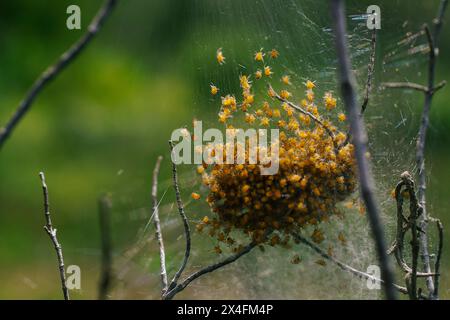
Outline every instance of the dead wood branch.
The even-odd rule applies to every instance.
[[[252,242],[241,250],[241,251],[217,263],[208,266],[203,268],[187,277],[185,280],[178,284],[167,293],[164,297],[165,300],[170,300],[178,293],[185,289],[191,282],[205,274],[212,272],[229,264],[234,262],[251,251],[251,250],[257,246],[256,242]]]
[[[426,205],[426,189],[427,179],[425,167],[425,151],[426,137],[429,125],[429,118],[431,107],[433,97],[435,93],[446,85],[446,81],[442,81],[435,86],[436,61],[439,54],[439,49],[438,42],[443,23],[444,14],[448,5],[448,0],[441,0],[437,16],[433,21],[434,27],[433,31],[425,24],[423,32],[426,36],[429,49],[428,70],[428,82],[426,86],[414,83],[406,82],[393,82],[381,84],[387,88],[397,88],[418,90],[424,93],[424,103],[418,135],[416,147],[416,163],[418,170],[418,205],[420,209],[420,215],[418,218],[417,227],[419,231],[418,236],[419,249],[422,262],[422,273],[430,275],[426,278],[426,282],[428,293],[428,298],[433,299],[438,299],[438,291],[435,287],[435,283],[439,283],[439,264],[435,265],[435,270],[434,275],[431,271],[431,267],[428,240],[428,222],[435,220],[429,216]],[[442,247],[440,245],[437,252],[441,254]],[[441,233],[440,228],[443,225],[438,225],[438,232]],[[400,199],[397,199],[397,207]],[[417,253],[413,250],[413,256]],[[399,234],[399,230],[397,230],[397,235]]]
[[[60,57],[56,63],[48,67],[35,81],[23,99],[10,119],[4,127],[0,129],[0,150],[13,131],[26,114],[41,91],[67,67],[88,45],[101,28],[116,4],[117,0],[106,0],[104,4],[93,19],[88,28],[88,31],[74,44],[65,52]]]
[[[65,269],[63,256],[62,247],[57,238],[57,229],[53,227],[49,207],[49,195],[44,173],[40,171],[39,175],[41,180],[43,192],[44,206],[44,212],[46,223],[44,228],[50,239],[53,245],[57,255],[58,265],[60,278],[63,294],[65,300],[70,300],[69,292],[66,284]]]
[[[429,117],[431,106],[433,96],[435,92],[434,87],[435,80],[436,60],[438,53],[439,55],[438,41],[445,11],[448,4],[448,0],[442,0],[437,17],[434,21],[434,30],[432,34],[428,26],[424,27],[428,42],[429,48],[428,81],[428,90],[425,94],[424,104],[417,142],[416,153],[416,162],[418,169],[418,195],[419,203],[422,208],[421,220],[419,226],[423,232],[419,234],[419,239],[421,251],[422,266],[423,272],[427,273],[431,272],[427,230],[429,218],[426,205],[426,186],[427,180],[425,166],[425,150],[426,136],[429,125]],[[436,298],[433,278],[431,276],[426,279],[429,298]]]
[[[185,213],[183,202],[182,202],[178,179],[177,168],[172,158],[171,157],[172,167],[172,172],[173,184],[175,191],[177,207],[178,207],[179,214],[183,222],[183,224],[185,235],[186,244],[184,258],[182,263],[179,269],[170,283],[168,290],[170,290],[177,285],[177,282],[185,268],[189,259],[191,247],[191,240],[190,229],[186,214]],[[173,142],[169,141],[171,156],[173,155]]]
[[[163,296],[167,290],[168,286],[168,281],[166,267],[166,263],[164,243],[161,229],[161,225],[159,215],[159,211],[157,194],[158,188],[158,177],[160,169],[161,162],[163,158],[162,156],[159,156],[155,165],[153,173],[152,191],[153,211],[154,222],[155,228],[156,237],[158,242],[160,257],[160,272],[162,288],[161,292]]]
[[[298,241],[304,244],[309,247],[323,258],[332,262],[340,268],[345,271],[349,272],[354,275],[360,278],[373,281],[378,282],[383,285],[385,285],[385,283],[382,279],[378,279],[375,277],[369,274],[356,269],[342,262],[334,257],[330,255],[315,244],[297,233],[298,234],[294,234],[294,238]],[[408,294],[407,288],[400,286],[396,284],[393,284],[393,287],[400,292],[404,294]]]
[[[366,156],[367,148],[367,137],[362,119],[356,104],[356,94],[353,75],[348,51],[344,4],[344,0],[331,0],[331,6],[332,18],[334,25],[335,39],[339,70],[339,77],[342,95],[350,124],[350,130],[355,148],[355,156],[358,167],[361,192],[367,211],[369,220],[376,246],[376,250],[382,274],[382,278],[386,284],[384,287],[387,299],[396,299],[396,293],[393,284],[394,279],[386,249],[384,234],[384,230],[380,218],[380,212],[377,201],[374,194],[374,183],[369,163]]]
[[[368,67],[366,84],[365,91],[364,99],[361,108],[361,115],[363,115],[368,105],[370,95],[372,88],[373,75],[375,70],[376,45],[377,33],[377,29],[374,28],[372,31],[371,42],[371,50]]]
[[[295,104],[288,100],[283,98],[269,85],[269,91],[271,91],[276,99],[287,104],[290,107],[309,117],[310,118],[320,126],[324,129],[331,138],[335,145],[334,134],[328,126],[318,117],[317,117],[310,112]]]

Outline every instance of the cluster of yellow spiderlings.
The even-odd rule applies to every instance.
[[[338,212],[337,203],[349,197],[355,188],[355,162],[353,154],[353,145],[346,141],[346,134],[342,132],[328,120],[323,118],[319,107],[315,102],[314,88],[316,84],[309,80],[304,84],[306,88],[305,98],[297,105],[308,113],[299,112],[289,103],[294,100],[288,88],[294,88],[288,75],[281,75],[282,88],[278,94],[271,86],[268,91],[268,99],[257,104],[249,75],[240,75],[239,79],[243,97],[239,103],[235,96],[229,94],[221,97],[221,107],[218,117],[219,122],[226,124],[227,128],[234,128],[229,122],[235,113],[242,112],[245,121],[252,127],[276,127],[280,129],[279,140],[279,171],[274,175],[262,175],[258,165],[248,163],[250,150],[245,149],[245,164],[223,164],[201,165],[197,169],[209,191],[206,199],[216,216],[212,218],[205,216],[197,226],[198,231],[206,231],[220,242],[230,246],[236,251],[240,250],[231,234],[235,230],[241,230],[258,244],[281,245],[287,246],[293,234],[308,225],[316,226],[311,236],[314,241],[320,243],[325,237],[319,228],[319,224]],[[261,50],[255,53],[254,59],[263,66],[255,71],[254,76],[255,82],[264,77],[271,78],[274,74],[270,66],[265,65],[264,58],[267,54]],[[323,108],[328,111],[336,108],[336,100],[329,91],[323,98]],[[217,52],[217,61],[222,65],[226,60],[220,48]],[[279,54],[275,49],[267,53],[271,59],[276,59]],[[220,90],[211,84],[211,94],[216,95]],[[338,121],[345,121],[345,114],[338,114]],[[199,194],[193,192],[192,196],[195,200],[200,198]],[[215,249],[218,254],[222,252],[220,244]],[[227,157],[225,148],[223,158]]]

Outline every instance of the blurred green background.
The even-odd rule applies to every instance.
[[[158,298],[158,264],[155,243],[151,241],[152,227],[143,230],[151,214],[151,175],[156,157],[161,154],[168,158],[167,141],[175,128],[190,126],[194,117],[213,124],[219,105],[209,95],[209,84],[213,82],[221,88],[221,94],[238,89],[237,75],[252,65],[252,54],[260,48],[277,48],[281,54],[274,72],[287,69],[299,87],[307,77],[318,81],[318,89],[336,90],[335,61],[327,2],[307,0],[151,0],[121,1],[96,38],[75,62],[44,90],[0,152],[0,299],[61,298],[54,251],[42,227],[44,223],[39,171],[45,171],[50,191],[51,210],[64,250],[66,264],[80,265],[82,272],[82,289],[72,293],[74,298],[89,299],[96,297],[100,257],[100,237],[97,212],[97,198],[104,193],[110,193],[113,200],[113,235],[117,277],[112,298]],[[421,93],[379,90],[382,81],[426,81],[426,54],[407,52],[426,41],[422,35],[413,43],[401,44],[408,31],[414,33],[435,16],[439,2],[434,0],[417,2],[376,0],[382,11],[382,29],[379,33],[374,91],[366,118],[368,125],[379,195],[391,240],[393,208],[389,195],[400,173],[406,170],[414,171],[414,145],[423,99]],[[0,124],[4,125],[36,77],[78,38],[83,34],[102,1],[9,0],[0,2]],[[306,298],[373,297],[378,296],[342,291],[350,278],[340,274],[334,266],[327,266],[319,278],[340,278],[334,288],[320,288],[314,265],[289,266],[289,251],[269,252],[261,262],[256,251],[247,261],[259,261],[254,267],[242,262],[229,270],[236,277],[231,280],[223,270],[182,293],[184,298]],[[450,152],[450,90],[446,88],[435,95],[431,115],[431,125],[427,141],[428,201],[430,213],[444,222],[447,240],[450,236],[450,191],[448,187]],[[369,32],[358,18],[373,1],[348,1],[348,20],[353,59],[358,81],[363,89],[368,57]],[[167,229],[169,271],[174,271],[183,247],[180,227],[173,205],[174,197],[170,184],[170,165],[166,159],[162,166],[160,194],[166,191],[162,204],[163,222]],[[446,24],[442,33],[437,80],[450,80],[450,24]],[[213,242],[195,234],[194,268],[216,258],[211,252]],[[66,7],[77,3],[82,9],[82,31],[66,29]],[[446,239],[442,273],[441,298],[450,298],[450,250]],[[198,184],[190,166],[181,168],[184,197],[187,201],[189,193]],[[364,218],[355,217],[341,227],[358,237],[369,236],[353,231],[356,225],[367,231]],[[304,286],[297,290],[292,286],[287,290],[286,272],[295,275]],[[228,62],[220,68],[215,61],[215,50],[222,46]],[[357,259],[365,247],[356,248],[348,263],[365,265]],[[188,211],[202,215],[207,207],[188,203]],[[268,255],[285,257],[287,266],[280,266]],[[252,269],[270,261],[271,268]],[[265,281],[250,280],[268,277]]]

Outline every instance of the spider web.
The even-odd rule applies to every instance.
[[[304,91],[302,83],[308,79],[316,81],[318,98],[326,91],[332,91],[338,96],[336,77],[336,60],[327,2],[312,1],[250,0],[213,1],[196,0],[190,8],[194,17],[188,33],[189,52],[182,52],[187,77],[204,85],[195,87],[191,103],[192,117],[204,121],[204,127],[217,127],[216,117],[220,104],[209,95],[209,83],[219,86],[221,94],[239,92],[239,75],[253,73],[255,69],[253,54],[261,48],[267,51],[275,47],[280,53],[279,59],[272,63],[275,74],[272,82],[276,83],[282,74],[290,74],[295,93]],[[390,193],[403,170],[414,170],[415,137],[418,125],[417,95],[413,92],[388,91],[380,89],[380,82],[416,80],[422,74],[410,72],[413,66],[418,64],[417,70],[427,60],[423,34],[411,32],[416,27],[404,22],[399,29],[396,20],[391,21],[385,14],[382,27],[394,31],[387,34],[380,31],[377,53],[373,88],[365,118],[369,134],[371,158],[387,235],[393,235],[395,210]],[[319,256],[303,245],[294,245],[288,249],[266,246],[264,252],[256,249],[235,263],[193,282],[179,297],[184,298],[319,299],[380,299],[381,290],[369,290],[366,282],[343,271],[327,260],[324,266]],[[365,272],[369,266],[377,264],[367,219],[358,209],[358,192],[352,196],[356,204],[354,208],[342,208],[345,216],[320,225],[326,238],[319,246],[326,251],[332,251],[334,257],[349,265]],[[136,291],[142,290],[148,298],[147,287],[152,286],[151,298],[159,298],[159,261],[155,241],[151,242],[151,252],[138,247],[154,229],[142,227],[149,223],[147,214],[139,220],[142,224],[137,243],[130,249],[136,253],[123,263],[120,289],[116,293],[118,297],[136,297]],[[347,9],[349,41],[352,61],[358,85],[359,97],[363,96],[369,58],[371,33],[366,26],[365,6],[352,1]],[[167,264],[169,275],[175,272],[184,254],[184,239],[180,221],[173,201],[174,197],[169,180],[161,183],[160,192],[165,194],[160,210],[168,260]],[[212,251],[217,242],[206,235],[192,231],[193,240],[191,258],[186,274],[203,266],[220,260],[231,252],[225,250],[220,256]],[[200,190],[205,194],[206,190],[201,188],[199,178],[194,174],[195,166],[182,166],[180,179],[185,200],[191,192]],[[206,204],[187,201],[186,206],[192,226],[210,212]],[[215,60],[216,48],[222,48],[227,63],[220,67]],[[331,116],[343,111],[342,101],[338,100],[338,107]],[[290,262],[297,254],[302,262],[296,264]],[[345,244],[338,240],[341,233],[345,235]],[[303,231],[304,236],[312,233],[312,228]],[[185,126],[191,126],[188,119]]]

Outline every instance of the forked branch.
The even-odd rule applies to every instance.
[[[434,95],[436,63],[436,59],[439,52],[438,41],[445,11],[448,4],[448,0],[442,0],[437,17],[434,21],[434,30],[432,34],[427,25],[425,27],[429,48],[428,81],[428,90],[425,94],[424,104],[417,142],[416,151],[416,165],[417,163],[419,181],[418,186],[418,197],[419,203],[422,208],[421,220],[419,225],[423,232],[419,236],[423,271],[427,273],[431,272],[427,230],[429,220],[426,204],[426,181],[425,158],[425,148],[426,136],[429,125],[429,117],[433,95]],[[437,293],[434,287],[434,280],[430,276],[426,280],[429,298],[437,298]]]
[[[166,300],[170,300],[178,293],[185,289],[191,282],[205,274],[212,272],[218,269],[236,261],[241,257],[248,253],[258,245],[254,241],[237,253],[217,263],[208,266],[203,268],[187,277],[185,280],[178,284],[167,293],[163,298]]]
[[[429,218],[430,221],[436,221],[439,237],[438,253],[435,265],[434,273],[418,272],[418,266],[419,246],[418,235],[423,234],[423,230],[417,225],[418,219],[423,215],[423,210],[416,195],[415,185],[412,177],[408,172],[404,172],[401,176],[401,180],[397,185],[394,192],[397,205],[397,228],[396,239],[388,253],[394,253],[399,266],[406,274],[405,281],[406,279],[408,293],[411,299],[424,298],[422,299],[435,298],[428,296],[421,295],[421,289],[417,287],[417,277],[434,277],[435,289],[437,293],[436,287],[439,283],[439,277],[440,261],[442,252],[443,238],[443,229],[442,224],[438,219]],[[411,230],[412,268],[405,262],[403,253],[404,243],[404,237],[409,230]],[[403,213],[403,206],[405,198],[409,199],[409,214],[406,218]]]
[[[173,160],[173,142],[169,141],[170,150],[171,154],[172,170],[172,175],[176,198],[177,205],[180,216],[183,222],[184,227],[186,244],[184,258],[182,263],[179,269],[176,273],[169,286],[168,290],[170,290],[177,285],[177,282],[185,268],[189,259],[191,247],[191,240],[190,229],[186,214],[185,213],[183,202],[182,202],[178,179],[177,169],[176,165]]]
[[[419,231],[418,236],[418,241],[420,245],[420,254],[422,262],[422,270],[424,274],[429,274],[426,281],[428,292],[428,298],[434,299],[438,299],[438,291],[435,286],[439,281],[439,263],[435,264],[435,273],[434,280],[431,271],[430,255],[428,245],[428,222],[434,220],[428,214],[426,204],[426,182],[425,157],[425,149],[426,137],[429,125],[429,118],[432,100],[435,93],[446,85],[446,81],[442,81],[435,86],[436,61],[439,54],[439,49],[438,42],[443,23],[444,14],[448,5],[448,0],[441,0],[437,16],[433,21],[434,27],[433,32],[426,24],[424,27],[424,33],[426,36],[429,49],[428,70],[428,81],[426,86],[414,83],[406,82],[392,82],[381,84],[387,88],[397,88],[418,90],[424,93],[424,103],[416,146],[416,163],[418,170],[418,205],[420,208],[420,214],[418,224]],[[438,230],[441,242],[442,224],[438,223]],[[439,245],[438,252],[440,261],[440,255],[442,251],[441,245]],[[399,203],[403,199],[397,199],[397,207]]]
[[[288,100],[283,98],[273,89],[271,85],[269,85],[269,91],[273,94],[276,99],[284,103],[285,103],[290,107],[296,110],[310,118],[320,126],[324,129],[331,138],[333,142],[334,144],[335,142],[334,137],[335,137],[333,132],[331,130],[321,119],[310,112],[295,104]]]
[[[294,239],[304,244],[309,247],[323,258],[336,264],[339,268],[352,274],[360,278],[373,281],[380,284],[385,285],[385,283],[382,279],[378,279],[370,274],[363,272],[348,265],[342,262],[329,254],[323,250],[318,246],[312,242],[302,236],[298,233],[294,234]],[[407,288],[401,286],[393,283],[393,287],[400,292],[404,294],[408,294]]]
[[[167,281],[167,274],[165,269],[165,265],[161,265],[162,287],[163,285],[162,295],[162,299],[166,300],[170,300],[177,294],[183,290],[194,280],[206,274],[214,271],[234,262],[251,251],[257,244],[256,242],[252,242],[240,250],[240,251],[217,263],[212,264],[201,269],[193,273],[187,277],[179,284],[178,281],[182,274],[188,262],[190,254],[191,246],[190,230],[180,193],[178,177],[176,166],[173,160],[173,142],[169,140],[171,155],[173,180],[179,213],[184,225],[186,245],[184,259],[182,264],[169,285],[165,285],[165,281]],[[156,196],[157,190],[157,178],[159,170],[160,162],[162,158],[160,157],[155,167],[152,193],[154,200],[154,207],[157,206]],[[160,252],[160,257],[161,261],[165,261],[165,255],[164,246],[162,245],[162,234],[158,215],[158,223],[154,222],[157,229],[157,238],[161,237],[161,241],[159,246]],[[155,219],[157,217],[158,209],[154,208]]]

